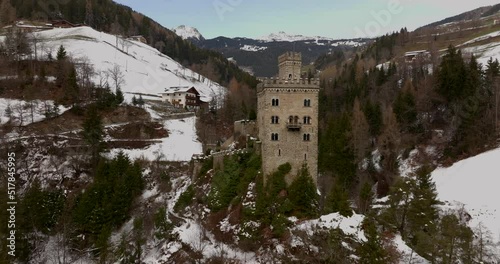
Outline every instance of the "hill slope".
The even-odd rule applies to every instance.
[[[431,173],[436,185],[439,199],[456,204],[456,203],[463,204],[465,209],[472,217],[470,224],[473,228],[477,226],[481,223],[489,229],[492,233],[492,238],[499,243],[500,239],[500,210],[498,186],[500,186],[500,179],[497,174],[500,170],[500,149],[496,149],[465,160],[460,161],[448,168],[440,168]]]
[[[199,90],[204,100],[208,101],[212,94],[218,94],[225,91],[223,87],[199,74],[185,68],[176,61],[157,50],[140,42],[125,40],[103,32],[99,32],[89,27],[80,27],[80,28],[48,30],[37,34],[42,41],[47,50],[56,50],[62,44],[67,51],[69,55],[78,61],[87,58],[97,72],[105,72],[117,65],[124,74],[125,83],[122,88],[123,92],[159,95],[166,88],[173,86],[194,86]],[[95,76],[95,81],[99,82],[99,76]]]

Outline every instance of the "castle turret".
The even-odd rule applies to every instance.
[[[318,108],[319,80],[315,79],[309,80],[300,78],[301,54],[288,52],[278,58],[280,72],[278,78],[262,79],[258,87],[258,116],[257,120],[261,144],[262,164],[263,172],[266,177],[271,173],[277,170],[278,166],[290,162],[293,171],[285,178],[289,185],[298,173],[301,167],[306,164],[315,183],[317,182],[318,142]]]
[[[279,67],[279,78],[283,80],[286,79],[296,79],[301,77],[301,70],[302,64],[301,53],[290,52],[286,52],[286,53],[281,55],[278,59]]]

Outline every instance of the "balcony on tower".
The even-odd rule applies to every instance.
[[[291,131],[300,131],[302,125],[299,121],[299,117],[297,116],[291,116],[288,118],[288,122],[286,124],[288,130]]]

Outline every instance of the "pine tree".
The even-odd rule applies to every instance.
[[[486,73],[485,71],[486,76],[491,77],[495,77],[500,75],[500,64],[497,58],[496,60],[495,58],[494,62],[492,57],[491,56],[487,63],[486,68]]]
[[[318,214],[318,196],[316,186],[313,181],[310,175],[306,164],[304,164],[300,170],[297,176],[291,184],[288,189],[290,201],[291,201],[298,216],[307,217],[312,217]]]
[[[356,163],[359,163],[365,156],[370,146],[370,140],[369,125],[361,108],[358,97],[354,100],[354,105],[352,117],[352,135],[351,139],[353,147],[353,150],[356,155]]]
[[[376,137],[380,135],[383,122],[382,113],[381,107],[379,103],[372,103],[369,99],[364,107],[364,111],[365,115],[370,127],[370,131],[371,135]]]
[[[58,50],[57,52],[56,59],[59,61],[65,60],[67,57],[67,53],[64,47],[62,46],[64,45],[61,45]]]
[[[443,58],[441,63],[439,66],[437,74],[437,92],[446,98],[448,102],[452,102],[463,98],[466,89],[467,79],[467,70],[464,62],[462,56],[461,51],[450,45],[446,54]]]
[[[384,264],[388,263],[388,255],[384,248],[376,227],[375,221],[371,216],[367,216],[363,223],[363,228],[365,236],[367,240],[366,242],[362,243],[358,249],[357,254],[359,257],[359,264]]]
[[[435,185],[432,181],[431,176],[431,168],[427,166],[422,166],[416,173],[415,187],[413,193],[413,197],[409,205],[408,212],[408,221],[409,233],[416,234],[421,231],[427,233],[434,232],[438,218],[437,205],[440,203],[437,198],[437,193]],[[414,238],[410,238],[415,246],[418,242],[414,236]]]
[[[123,92],[122,92],[120,88],[117,88],[115,97],[116,103],[117,105],[121,104],[124,100]]]
[[[142,95],[139,95],[139,97],[137,101],[137,104],[142,107],[145,103],[142,97]]]
[[[83,137],[84,139],[90,147],[92,156],[93,164],[96,165],[99,158],[99,154],[100,154],[103,148],[103,141],[104,131],[101,118],[96,108],[97,107],[91,107],[87,112],[86,117],[83,123]]]
[[[73,106],[78,104],[79,98],[79,89],[76,70],[75,67],[72,67],[67,78],[65,88],[65,98],[70,101],[69,102],[73,104]]]
[[[393,105],[394,110],[398,123],[402,125],[406,131],[414,132],[417,120],[417,114],[416,103],[415,98],[413,94],[413,87],[410,81],[408,81],[403,91],[399,93]]]
[[[326,213],[338,212],[341,216],[349,217],[353,215],[353,211],[351,208],[349,201],[349,196],[346,190],[337,184],[335,184],[332,189],[328,197],[327,198],[327,202],[325,206]]]
[[[411,201],[414,196],[413,192],[414,192],[416,183],[413,179],[409,178],[399,178],[396,182],[391,188],[391,190],[389,194],[388,205],[387,209],[381,214],[381,218],[384,224],[385,225],[390,228],[399,231],[404,241],[405,240],[409,231],[407,226],[409,221],[408,217],[410,205]]]
[[[137,104],[137,99],[135,95],[134,95],[132,99],[132,103],[135,107]]]

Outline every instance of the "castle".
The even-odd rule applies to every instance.
[[[311,176],[317,185],[318,139],[318,109],[319,79],[310,80],[301,78],[301,53],[288,52],[278,57],[279,69],[279,74],[278,78],[262,79],[257,89],[258,105],[257,123],[259,139],[261,143],[262,166],[263,174],[267,176],[277,170],[278,166],[287,163],[291,163],[292,171],[285,178],[289,185],[298,173],[303,164],[307,165]]]

